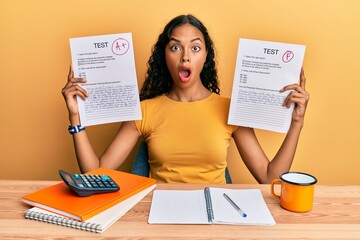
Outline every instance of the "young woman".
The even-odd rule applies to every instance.
[[[142,115],[142,120],[136,121],[123,122],[117,134],[100,159],[95,153],[85,131],[72,134],[78,163],[82,172],[86,172],[101,166],[114,169],[118,168],[126,158],[141,136],[146,140],[149,152],[150,176],[161,182],[221,183],[225,183],[226,156],[231,137],[235,141],[238,151],[249,170],[259,183],[268,183],[282,173],[289,170],[293,160],[301,130],[303,126],[306,107],[309,100],[309,95],[305,90],[305,76],[303,70],[300,75],[300,84],[285,86],[281,91],[292,90],[283,103],[288,107],[294,102],[295,107],[290,128],[284,140],[275,157],[270,161],[264,153],[252,128],[232,126],[227,124],[230,99],[219,95],[219,91],[213,44],[205,26],[198,19],[191,15],[181,15],[171,20],[165,27],[153,49],[148,65],[147,75],[143,86],[140,92]],[[85,79],[75,78],[70,67],[67,84],[62,91],[69,112],[70,126],[80,125],[76,96],[86,99],[89,95],[77,84],[86,82]]]

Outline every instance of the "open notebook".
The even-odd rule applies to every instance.
[[[94,216],[90,218],[83,222],[79,221],[50,212],[37,207],[33,207],[24,212],[24,218],[40,221],[59,225],[93,232],[101,233],[103,232],[120,218],[127,212],[137,203],[142,199],[156,187],[156,185],[152,185],[146,189],[113,206]]]
[[[206,188],[203,190],[154,190],[148,222],[151,224],[229,224],[252,225],[275,225],[275,222],[267,206],[259,189],[242,189],[210,188]],[[246,217],[239,213],[229,201],[224,197],[224,193],[229,196],[234,203],[246,214]]]

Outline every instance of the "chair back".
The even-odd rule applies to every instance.
[[[134,175],[135,174],[142,176],[149,177],[150,165],[149,167],[148,158],[149,160],[147,145],[143,140],[140,145],[137,153],[134,160],[131,171]],[[231,184],[232,182],[228,168],[226,166],[225,172],[226,184]]]

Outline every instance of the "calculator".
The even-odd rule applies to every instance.
[[[89,196],[93,194],[113,192],[118,191],[120,188],[116,182],[108,175],[99,175],[77,174],[70,174],[63,170],[59,170],[59,173],[64,182],[75,192],[80,196],[84,197],[85,196]]]

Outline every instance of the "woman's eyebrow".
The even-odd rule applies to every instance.
[[[170,41],[181,42],[181,41],[173,37],[171,37],[169,41],[170,43]]]
[[[168,42],[173,41],[180,43],[181,41],[180,40],[173,37],[172,37],[168,40],[170,41]],[[193,42],[198,41],[202,42],[202,41],[200,37],[197,37],[193,39],[189,42]]]
[[[193,42],[199,40],[201,42],[202,42],[201,38],[198,37],[191,40],[191,42]]]

